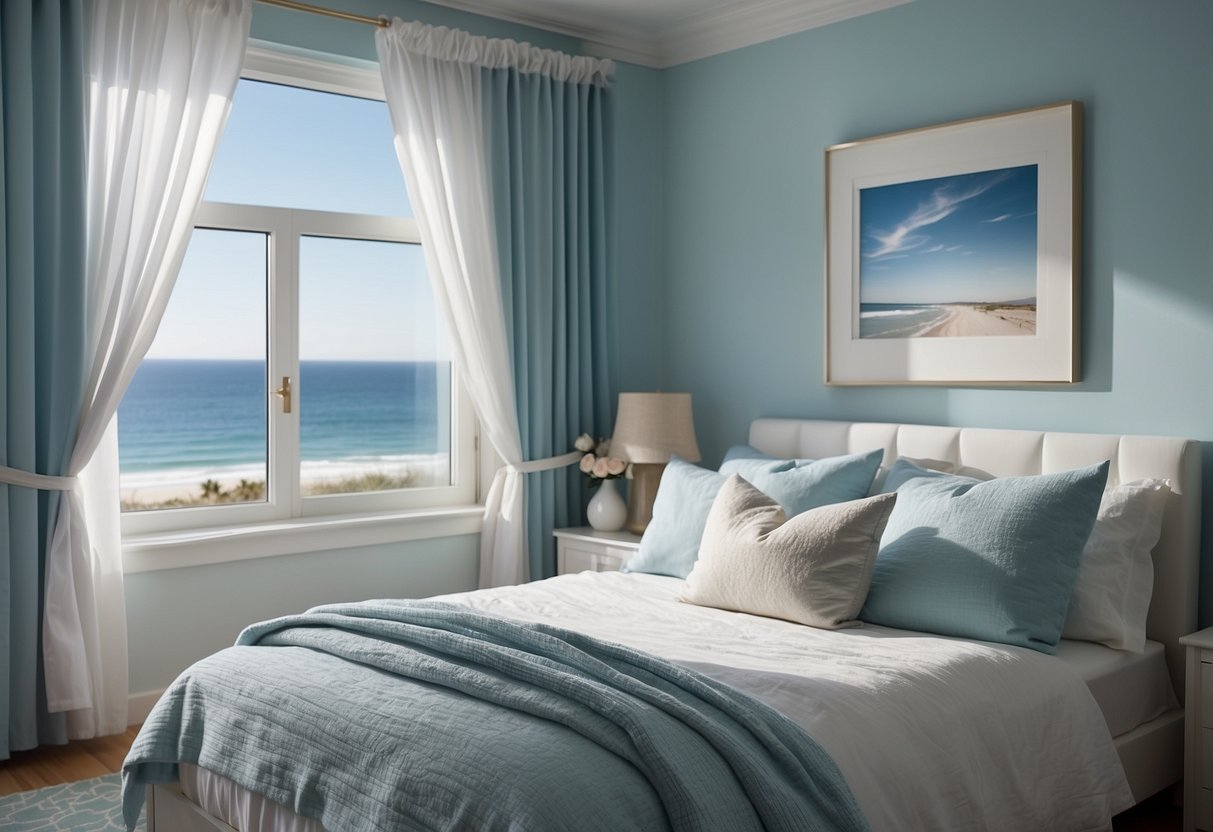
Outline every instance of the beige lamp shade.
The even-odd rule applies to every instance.
[[[614,432],[610,446],[610,455],[638,464],[665,464],[673,454],[690,462],[698,462],[701,458],[695,435],[690,393],[620,393]]]

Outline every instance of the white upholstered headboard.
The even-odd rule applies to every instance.
[[[1109,486],[1154,476],[1171,480],[1172,492],[1165,514],[1162,535],[1154,551],[1155,580],[1147,627],[1148,637],[1164,644],[1177,695],[1183,700],[1185,660],[1178,638],[1196,630],[1199,569],[1201,465],[1198,442],[1178,438],[1067,433],[874,423],[786,419],[758,419],[751,424],[750,445],[776,456],[817,458],[882,448],[886,467],[898,456],[942,460],[998,476],[1014,476],[1056,472],[1110,460]]]

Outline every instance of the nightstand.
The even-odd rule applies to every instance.
[[[610,532],[599,531],[587,526],[583,527],[557,529],[553,531],[557,544],[557,575],[586,571],[618,571],[638,550],[641,537],[626,531]]]
[[[1181,638],[1179,642],[1187,648],[1185,713],[1184,820],[1184,831],[1202,830],[1213,832],[1213,626]]]

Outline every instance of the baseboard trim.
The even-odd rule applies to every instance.
[[[128,725],[138,725],[145,721],[152,708],[164,692],[164,689],[131,694],[128,697]]]

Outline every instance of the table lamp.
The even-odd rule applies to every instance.
[[[676,455],[689,462],[698,462],[701,458],[695,436],[690,393],[620,393],[614,431],[609,454],[632,463],[633,472],[629,487],[626,529],[636,534],[643,534],[651,518],[653,505],[662,474],[671,456]]]

